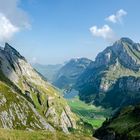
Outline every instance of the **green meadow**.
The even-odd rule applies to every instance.
[[[92,125],[94,129],[95,128],[96,129],[100,127],[107,117],[109,117],[111,111],[112,110],[108,109],[107,110],[101,107],[97,107],[93,105],[84,103],[83,101],[80,101],[78,97],[76,97],[72,99],[67,99],[68,103],[71,108],[71,110],[75,113],[84,121]]]

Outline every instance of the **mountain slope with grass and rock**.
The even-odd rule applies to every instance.
[[[77,89],[79,92],[80,99],[85,101],[89,103],[90,102],[97,105],[102,105],[105,107],[111,107],[115,109],[119,107],[122,107],[126,105],[139,103],[140,99],[139,89],[140,85],[139,81],[140,73],[140,44],[138,43],[133,42],[131,39],[127,38],[121,38],[120,40],[116,41],[113,45],[106,48],[105,50],[98,54],[94,62],[92,62],[78,79],[77,82]]]

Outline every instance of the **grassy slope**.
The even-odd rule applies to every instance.
[[[46,110],[47,112],[48,107],[47,103],[48,97],[51,97],[51,102],[50,100],[49,106],[50,106],[56,109],[55,110],[58,116],[59,119],[61,116],[62,111],[64,110],[67,105],[68,107],[68,105],[65,99],[60,95],[59,90],[52,85],[46,81],[41,80],[35,77],[35,81],[33,81],[31,81],[28,77],[22,76],[21,75],[19,85],[21,89],[23,92],[25,91],[27,87],[23,85],[25,80],[30,86],[28,88],[28,90],[31,94],[33,100],[34,106],[35,104],[36,109],[39,113],[40,115],[44,117],[48,123],[49,123],[57,129],[61,129],[59,125],[55,127],[53,117],[49,116],[48,118],[45,118],[45,116]],[[70,117],[75,120],[79,120],[79,118],[75,115],[71,113]],[[39,91],[39,95],[41,103],[41,104],[39,103],[37,94]],[[32,88],[33,86],[34,90],[31,90],[30,85]],[[37,82],[36,81],[39,81],[43,84],[41,84]],[[60,118],[59,121],[60,123]],[[22,88],[23,87],[25,88]]]
[[[93,105],[89,105],[81,101],[77,98],[73,98],[75,99],[69,99],[68,102],[69,106],[70,106],[72,111],[75,113],[86,122],[90,124],[95,128],[99,128],[102,124],[104,122],[105,118],[109,116],[110,112],[110,110],[106,110],[100,107],[97,107]]]
[[[113,118],[104,122],[104,125],[95,132],[95,136],[96,136],[101,139],[102,139],[108,135],[109,135],[112,133],[116,135],[114,136],[118,139],[122,140],[126,139],[131,140],[139,140],[140,138],[140,105],[136,105],[138,106],[129,106],[123,109],[120,113],[116,114]]]
[[[85,137],[84,134],[79,133],[68,135],[63,134],[65,133],[59,132],[57,131],[56,133],[52,134],[51,132],[43,131],[38,131],[30,132],[22,130],[8,130],[0,128],[0,140],[33,140],[58,140],[56,139],[64,140],[68,139],[73,140],[88,140],[93,139],[93,138],[86,135]],[[18,103],[17,102],[17,99],[13,98],[15,97],[13,92],[10,87],[12,87],[15,85],[10,81],[0,72],[0,90],[5,96],[8,102],[8,104],[6,104],[6,108],[10,103],[9,101]],[[57,107],[61,105],[63,106],[67,105],[63,98],[62,100],[61,98],[61,102],[60,100],[59,102],[60,98],[57,98],[58,102],[57,100],[56,105]],[[53,94],[57,94],[55,89],[51,86],[49,86],[47,90],[47,95],[48,93],[48,92]],[[38,103],[37,109],[41,111],[40,109],[40,105]],[[46,92],[46,90],[44,91],[43,87],[42,89],[40,89],[40,90]],[[10,86],[9,88],[7,85],[7,83]],[[0,126],[2,126],[1,122],[0,121]],[[33,114],[29,115],[32,116],[33,116]],[[20,94],[22,95],[22,91]],[[37,105],[36,101],[35,104]],[[59,96],[58,94],[57,96]],[[63,103],[62,101],[63,100]],[[22,102],[21,103],[22,105]]]
[[[94,140],[94,138],[92,137],[88,137],[81,135],[74,134],[72,135],[65,135],[64,133],[60,132],[56,131],[58,132],[53,133],[46,131],[35,131],[31,132],[27,131],[16,130],[12,130],[0,129],[0,140]]]
[[[132,106],[125,108],[120,115],[116,118],[110,123],[109,127],[116,131],[118,134],[122,134],[126,133],[126,134],[130,135],[134,134],[133,135],[137,134],[136,135],[138,134],[140,139],[140,116],[139,116],[140,114],[136,114],[134,112],[134,107],[130,107]],[[139,109],[137,112],[138,113],[140,110],[140,105],[136,107]],[[139,133],[137,133],[137,130],[139,130]]]

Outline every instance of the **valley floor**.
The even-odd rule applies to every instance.
[[[105,120],[107,118],[108,118],[111,112],[111,109],[104,109],[101,107],[97,107],[93,105],[84,103],[84,102],[78,99],[78,97],[74,97],[76,98],[67,99],[68,103],[71,108],[71,110],[75,113],[82,119],[83,119],[83,121],[88,123],[92,125],[94,129],[96,129],[100,127]]]
[[[91,137],[89,137],[77,134],[67,134],[67,135],[61,132],[57,132],[53,133],[46,131],[32,131],[32,132],[20,130],[14,130],[0,129],[0,140],[96,140],[95,138]]]

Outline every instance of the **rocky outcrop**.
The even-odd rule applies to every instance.
[[[140,77],[137,78],[132,76],[127,76],[119,78],[111,90],[107,92],[105,98],[102,100],[101,105],[104,105],[106,107],[112,107],[114,108],[121,107],[129,105],[134,105],[140,102]]]
[[[22,130],[28,129],[33,130],[38,129],[42,129],[47,130],[54,131],[54,128],[48,123],[46,121],[36,110],[32,104],[27,101],[20,95],[15,92],[14,92],[8,87],[5,85],[6,84],[0,83],[1,87],[0,88],[0,109],[0,126],[4,128],[11,129],[24,129]]]
[[[59,119],[58,115],[55,110],[55,108],[51,107],[49,107],[45,115],[46,118],[51,117],[52,122],[54,123],[54,126],[58,126],[59,124]]]
[[[65,133],[69,133],[69,130],[67,129],[71,128],[75,128],[76,130],[76,124],[74,120],[72,120],[74,119],[69,116],[71,116],[71,112],[69,107],[68,106],[66,107],[65,108],[61,115],[61,126],[63,130]]]
[[[118,90],[122,91],[126,91],[135,92],[135,93],[140,91],[140,77],[136,78],[132,76],[127,76],[129,77],[123,77],[119,79],[116,86],[118,87]]]

